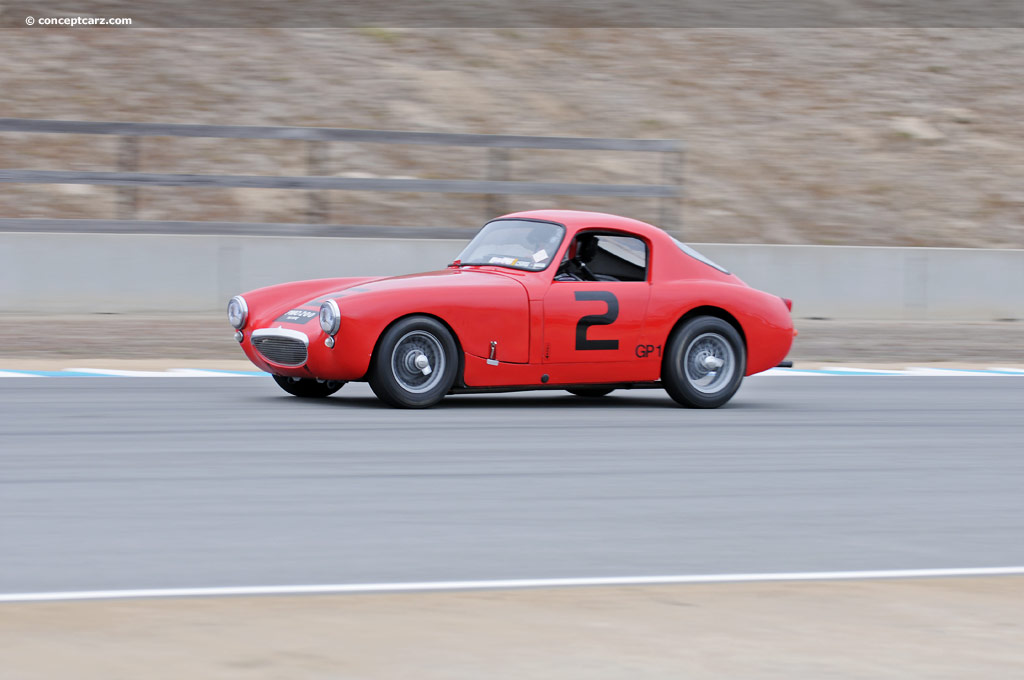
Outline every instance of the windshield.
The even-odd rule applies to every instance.
[[[462,265],[493,265],[533,271],[542,271],[547,267],[558,250],[565,232],[564,227],[553,223],[525,220],[508,219],[493,221],[484,226],[458,257]]]

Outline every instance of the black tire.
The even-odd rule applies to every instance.
[[[662,368],[662,382],[669,395],[679,404],[693,408],[717,408],[728,402],[739,388],[745,372],[746,362],[746,350],[741,336],[731,324],[717,317],[701,316],[689,320],[673,332],[668,342]]]
[[[566,390],[570,393],[576,396],[586,398],[600,398],[614,391],[614,388],[593,388],[582,387],[578,388],[573,388]]]
[[[273,375],[274,380],[283,390],[292,395],[303,398],[325,398],[340,390],[345,383],[341,381],[331,381],[319,382],[314,379],[302,379]]]
[[[421,316],[413,316],[399,320],[385,332],[380,341],[369,375],[369,385],[378,398],[391,406],[401,408],[427,408],[438,404],[450,390],[457,376],[459,366],[457,345],[449,330],[435,318]],[[430,368],[428,374],[422,371]]]

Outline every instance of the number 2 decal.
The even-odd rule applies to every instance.
[[[613,293],[606,291],[574,291],[575,301],[604,301],[607,305],[607,313],[583,316],[577,323],[575,339],[575,347],[576,351],[595,350],[617,350],[620,342],[616,339],[608,340],[591,340],[587,338],[587,331],[592,326],[610,325],[617,319],[619,311],[619,302]]]

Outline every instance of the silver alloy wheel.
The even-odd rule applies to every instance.
[[[710,332],[699,335],[690,342],[684,354],[683,360],[685,377],[691,386],[698,391],[705,394],[714,394],[730,384],[736,368],[736,360],[734,351],[727,339],[717,333]]]
[[[441,381],[445,373],[446,361],[444,350],[440,340],[431,333],[421,330],[413,330],[400,337],[394,348],[391,359],[391,370],[396,381],[403,390],[412,393],[422,393],[430,391]]]

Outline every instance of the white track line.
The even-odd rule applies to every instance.
[[[70,372],[90,374],[102,377],[174,377],[174,374],[164,371],[150,371],[109,369],[79,368],[68,368],[63,370]]]
[[[163,370],[133,370],[111,369],[79,368],[68,368],[62,370],[78,373],[85,373],[102,377],[156,377],[160,378],[187,377],[247,377],[249,376],[230,372],[218,372],[204,369],[174,368]],[[265,375],[261,373],[253,372],[253,375]]]
[[[981,370],[955,369],[932,367],[919,367],[912,366],[905,368],[908,374],[919,376],[965,377],[1005,377],[1011,374],[991,372]]]
[[[835,366],[828,369],[832,374],[847,373],[858,375],[907,375],[907,370],[881,369],[861,368],[855,367]]]
[[[803,371],[795,369],[771,368],[761,373],[755,374],[755,376],[767,376],[802,377],[813,377],[825,375],[821,373],[809,371]]]
[[[197,597],[283,595],[307,595],[521,589],[599,586],[627,586],[763,582],[851,580],[1024,575],[1024,566],[1006,567],[810,572],[609,577],[496,580],[308,585],[296,585],[118,590],[18,593],[0,594],[0,603],[74,601],[79,600]]]

